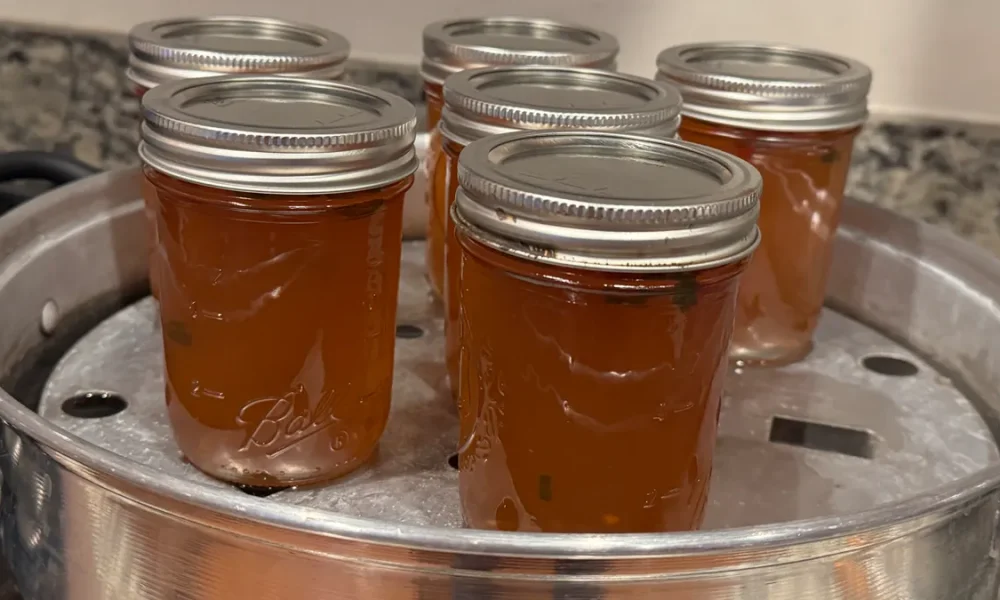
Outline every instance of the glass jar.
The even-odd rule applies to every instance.
[[[657,532],[698,528],[707,496],[739,277],[758,242],[757,217],[760,176],[749,163],[716,150],[675,140],[616,133],[563,131],[507,133],[474,141],[459,156],[459,190],[452,211],[461,250],[459,296],[461,369],[459,383],[461,505],[467,525],[477,528],[553,532]]]
[[[349,42],[341,35],[321,28],[274,19],[255,17],[194,17],[157,20],[143,23],[132,28],[128,37],[130,56],[126,73],[139,100],[147,90],[167,81],[230,74],[266,74],[308,77],[333,80],[341,80],[350,49]],[[147,233],[150,255],[149,264],[151,293],[157,297],[157,235],[154,226],[157,207],[146,200]]]
[[[446,213],[441,213],[434,199],[441,196],[445,178],[434,171],[441,149],[440,135],[434,133],[443,107],[442,85],[448,76],[466,69],[497,65],[523,65],[527,64],[587,67],[614,71],[619,47],[616,39],[609,34],[587,28],[542,19],[510,17],[443,20],[429,25],[423,31],[423,58],[421,66],[427,100],[428,129],[432,132],[430,148],[424,163],[428,182],[427,195],[428,210],[427,253],[428,276],[433,293],[441,298],[444,287],[444,227]]]
[[[434,192],[433,213],[439,220],[437,227],[445,232],[445,307],[446,361],[453,394],[458,380],[459,319],[457,274],[461,254],[455,236],[454,225],[448,217],[458,186],[456,174],[459,154],[471,141],[491,135],[522,130],[594,130],[632,132],[661,137],[674,137],[680,122],[681,96],[672,86],[635,76],[590,69],[542,66],[507,66],[467,70],[449,77],[444,86],[445,106],[439,127],[445,151],[440,154],[435,172],[440,181]]]
[[[812,50],[744,43],[707,43],[673,47],[659,54],[659,78],[678,86],[684,98],[684,117],[679,134],[684,139],[724,150],[755,164],[763,177],[760,223],[762,243],[742,280],[731,356],[743,364],[780,365],[798,361],[811,351],[813,335],[823,306],[833,241],[838,225],[854,139],[867,117],[867,95],[871,81],[871,70],[856,61]]]
[[[334,82],[271,76],[243,76],[174,81],[150,90],[143,99],[143,137],[139,148],[149,189],[155,194],[161,250],[160,295],[168,415],[178,446],[191,463],[212,476],[234,483],[258,486],[288,486],[331,479],[357,468],[373,453],[388,416],[393,371],[394,327],[400,263],[403,197],[418,163],[414,152],[415,108],[404,100],[384,92]]]

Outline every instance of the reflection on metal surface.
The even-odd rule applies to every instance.
[[[6,561],[0,561],[0,600],[23,600],[16,586],[12,575]]]
[[[3,553],[16,576],[27,568],[33,575],[31,579],[18,581],[26,599],[43,598],[64,598],[63,574],[65,557],[60,542],[59,489],[55,486],[59,466],[33,442],[24,438],[5,425],[3,435],[4,448],[0,452],[0,469],[5,474],[0,517],[2,531]]]
[[[454,438],[449,408],[441,396],[443,372],[429,354],[440,341],[440,321],[431,304],[416,302],[424,283],[404,280],[399,322],[421,327],[425,336],[399,340],[399,401],[379,460],[359,475],[324,489],[283,491],[261,499],[183,470],[154,416],[161,382],[150,345],[157,335],[148,304],[134,304],[91,331],[66,355],[49,383],[43,411],[63,425],[57,428],[1,392],[3,490],[0,519],[4,550],[28,600],[281,598],[492,599],[534,598],[843,600],[847,599],[978,600],[996,598],[1000,467],[988,427],[998,432],[1000,395],[1000,264],[951,238],[867,206],[848,205],[830,287],[837,309],[877,326],[902,345],[836,312],[827,311],[817,349],[807,362],[776,371],[744,369],[729,382],[710,526],[768,523],[757,527],[669,535],[603,536],[520,535],[431,526],[454,523],[454,470],[447,466]],[[129,202],[134,174],[127,172],[98,176],[47,195],[0,219],[0,378],[10,382],[10,372],[46,341],[36,316],[49,298],[65,312],[56,331],[73,326],[69,316],[116,296],[123,307],[145,275],[140,202]],[[871,459],[768,441],[774,417],[871,433]],[[56,410],[69,394],[96,389],[120,393],[130,405],[115,416],[72,423],[73,430],[98,445],[66,432],[70,417]],[[904,358],[920,368],[912,377],[893,377],[864,369],[861,359],[877,353]],[[85,368],[84,349],[118,360]],[[394,504],[379,497],[392,486],[406,492]],[[421,252],[411,245],[405,259],[413,273]],[[425,495],[419,509],[403,510],[412,493]],[[149,417],[144,430],[126,424],[138,413]],[[417,447],[420,452],[405,459],[394,451]],[[945,366],[955,383],[935,370]]]

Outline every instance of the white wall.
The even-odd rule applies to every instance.
[[[867,62],[875,72],[872,109],[884,113],[1000,122],[1000,0],[711,0],[198,0],[0,0],[0,18],[125,32],[134,22],[168,16],[215,13],[270,15],[325,25],[347,36],[354,43],[355,56],[417,62],[420,52],[420,28],[428,21],[442,18],[502,13],[555,18],[589,25],[613,32],[624,47],[620,62],[621,70],[651,76],[655,56],[662,47],[681,42],[720,39],[744,39],[787,42],[843,53]]]

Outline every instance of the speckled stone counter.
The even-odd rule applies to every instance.
[[[139,108],[124,77],[126,48],[123,36],[42,30],[20,25],[0,24],[0,151],[20,149],[53,150],[72,154],[95,167],[106,169],[134,163]],[[1000,254],[1000,127],[950,123],[892,122],[875,117],[858,138],[849,188],[852,196],[949,229]],[[387,89],[419,104],[421,83],[414,66],[351,62],[348,72],[350,80]]]
[[[127,62],[127,48],[124,36],[40,30],[20,25],[0,24],[0,151],[20,149],[50,150],[69,153],[97,167],[110,168],[136,163],[135,148],[138,134],[139,106],[124,75]],[[415,103],[421,103],[421,84],[415,67],[350,61],[347,71],[347,79],[363,84],[376,86],[400,95]]]

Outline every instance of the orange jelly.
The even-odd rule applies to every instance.
[[[428,104],[428,129],[433,132],[441,115],[442,104],[441,87],[450,75],[467,69],[495,65],[524,65],[528,64],[574,66],[613,70],[619,47],[616,39],[609,34],[588,28],[541,19],[510,17],[442,20],[428,25],[423,32],[423,57],[421,68]],[[445,202],[448,175],[437,171],[437,166],[443,164],[440,158],[440,139],[434,132],[426,161],[428,186],[427,269],[432,291],[440,298],[444,290],[444,254],[447,214]]]
[[[158,298],[158,244],[156,228],[156,217],[155,192],[148,188],[150,184],[144,177],[140,183],[144,205],[144,214],[146,226],[146,239],[148,258],[148,273],[151,294],[154,298]],[[137,85],[133,90],[137,99],[141,100],[148,89]]]
[[[454,225],[448,216],[458,188],[457,168],[460,151],[471,141],[490,135],[521,130],[593,130],[633,132],[668,138],[675,135],[680,119],[681,97],[671,86],[640,77],[590,69],[543,66],[511,66],[468,70],[450,77],[445,84],[445,106],[439,127],[444,150],[438,158],[436,174],[439,179],[432,218],[444,231],[445,257],[446,360],[453,393],[458,379],[459,318],[458,295],[458,276],[461,253],[455,235]]]
[[[587,132],[521,132],[472,141],[459,158],[460,186],[452,212],[461,251],[458,302],[461,322],[459,351],[460,491],[463,516],[469,527],[513,531],[601,533],[682,531],[699,528],[706,503],[739,279],[760,237],[755,226],[760,177],[750,164],[720,152],[675,140],[591,131]]]
[[[811,133],[764,132],[739,129],[686,118],[680,132],[684,140],[715,147],[746,159],[757,167],[764,179],[759,226],[764,233],[760,246],[742,281],[732,351],[734,357],[749,363],[778,364],[799,360],[808,354],[824,301],[826,282],[831,260],[832,241],[837,229],[853,144],[858,129]]]
[[[856,61],[809,50],[761,45],[712,43],[681,46],[664,51],[659,58],[660,78],[679,86],[685,99],[684,118],[679,134],[683,139],[724,150],[755,164],[763,178],[760,223],[762,242],[741,283],[731,357],[747,364],[780,365],[800,360],[811,351],[813,335],[823,307],[833,241],[839,221],[854,139],[866,117],[866,97],[871,78],[870,70]]]
[[[321,28],[274,19],[253,17],[195,17],[157,20],[136,25],[129,33],[129,63],[127,75],[140,99],[147,90],[167,81],[225,74],[269,74],[299,76],[336,80],[344,75],[344,65],[350,50],[349,42],[341,35]],[[146,194],[147,237],[150,252],[149,257],[150,288],[153,296],[158,297],[157,269],[158,251],[155,227],[156,206],[150,205],[152,194]]]
[[[443,107],[442,85],[427,82],[425,86],[427,105],[427,116],[430,135],[427,151],[424,158],[423,167],[426,180],[425,200],[429,222],[426,232],[426,260],[428,280],[435,295],[440,296],[444,278],[443,263],[435,261],[433,257],[443,255],[444,234],[438,229],[432,226],[443,218],[436,213],[443,208],[437,199],[446,185],[447,171],[440,164],[445,158],[441,151],[442,139],[437,127]]]
[[[442,85],[430,82],[425,82],[424,89],[424,94],[426,102],[427,114],[426,113],[427,122],[426,126],[428,131],[434,131],[440,118],[443,106]]]
[[[161,256],[160,311],[164,345],[167,409],[175,439],[188,460],[206,473],[230,482],[256,486],[288,486],[332,479],[356,468],[373,454],[388,417],[393,370],[395,316],[400,264],[403,198],[417,166],[413,145],[415,122],[413,105],[390,94],[337,83],[278,77],[219,78],[170,82],[150,91],[144,99],[145,129],[140,149],[148,193],[153,195]]]

